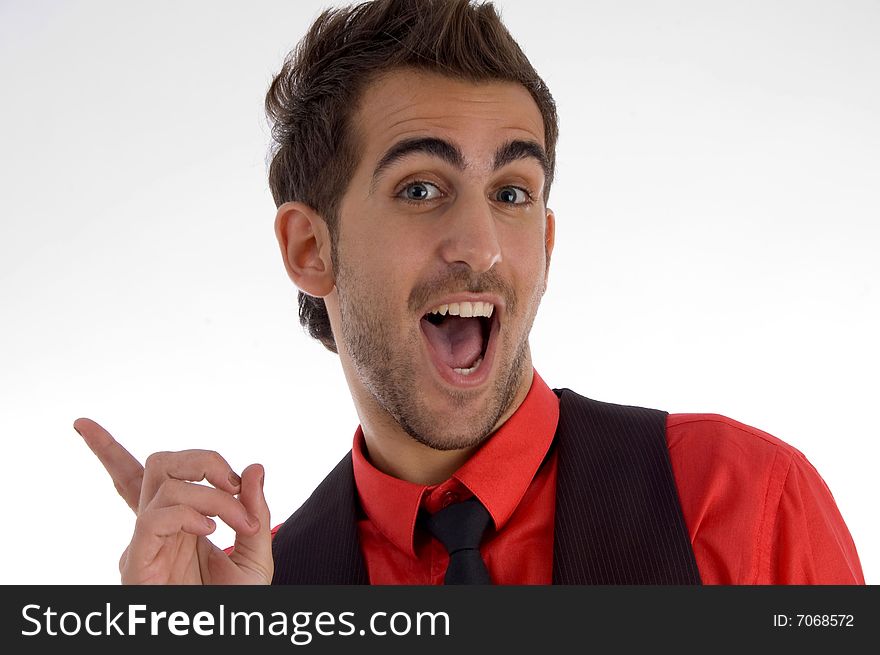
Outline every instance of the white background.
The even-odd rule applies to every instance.
[[[214,448],[240,470],[255,460],[267,466],[266,489],[275,523],[287,517],[349,448],[357,420],[337,359],[303,334],[273,232],[274,206],[266,184],[267,129],[261,106],[270,79],[325,2],[0,2],[0,416],[3,428],[2,583],[113,583],[134,519],[70,424],[80,415],[98,420],[141,459],[157,449]],[[873,0],[532,2],[501,1],[505,21],[557,98],[561,123],[557,181],[551,196],[558,232],[551,282],[531,338],[536,368],[552,387],[566,386],[600,400],[657,407],[672,412],[719,412],[767,431],[801,449],[827,481],[857,544],[868,583],[880,582],[880,532],[876,522],[878,440],[877,409],[880,319],[880,4]],[[216,541],[232,543],[226,527]]]

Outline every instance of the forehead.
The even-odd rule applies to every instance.
[[[536,103],[526,88],[514,82],[469,82],[426,71],[403,69],[385,74],[369,84],[363,93],[354,116],[353,125],[362,149],[362,162],[371,162],[377,155],[399,140],[421,136],[438,136],[456,143],[465,151],[479,152],[481,146],[491,150],[502,142],[514,139],[525,139],[545,145],[543,120]]]

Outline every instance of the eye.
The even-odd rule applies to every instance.
[[[529,204],[531,201],[531,195],[524,189],[513,186],[505,186],[498,190],[495,196],[497,201],[507,204]]]
[[[415,181],[407,184],[397,195],[404,200],[411,202],[419,202],[436,199],[442,195],[438,187],[432,183],[421,181]]]

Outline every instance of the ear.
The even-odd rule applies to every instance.
[[[545,281],[544,285],[546,290],[547,283],[549,275],[549,270],[551,258],[555,242],[555,216],[552,210],[546,209],[546,215],[545,238]]]
[[[323,218],[312,208],[301,202],[288,202],[281,205],[278,209],[275,221],[275,231],[285,267],[290,278],[299,289],[310,296],[323,297],[329,294],[335,286],[335,278],[332,265],[329,230]]]

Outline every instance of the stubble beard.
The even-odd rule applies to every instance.
[[[337,286],[341,324],[341,336],[361,381],[379,406],[390,415],[407,434],[418,442],[435,450],[444,451],[472,448],[481,444],[492,434],[498,421],[509,409],[521,385],[529,355],[528,337],[541,293],[533,300],[533,307],[518,341],[514,344],[517,335],[498,333],[495,338],[503,340],[496,346],[495,363],[500,369],[487,402],[466,417],[467,427],[452,431],[448,417],[439,416],[423,402],[417,385],[416,364],[408,355],[417,356],[421,346],[418,325],[405,344],[392,334],[383,316],[387,315],[378,304],[372,302],[363,282],[359,282],[343,267],[337,266]],[[511,288],[492,273],[480,276],[481,281],[471,281],[467,286],[470,291],[501,290],[509,310],[516,308],[516,300]],[[474,278],[469,273],[454,273],[428,283],[420,289],[421,296],[431,293],[430,289],[462,290],[461,278]],[[466,407],[474,394],[467,391],[446,391],[454,405]],[[504,354],[512,351],[512,355],[505,363]]]

